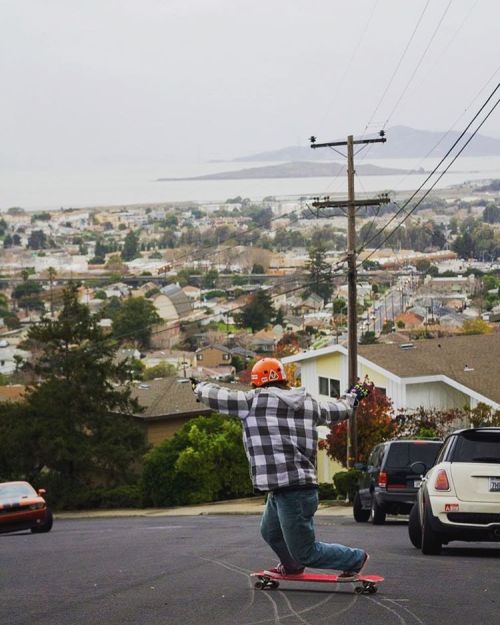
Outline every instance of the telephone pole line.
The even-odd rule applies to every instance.
[[[347,136],[347,141],[317,143],[314,136],[310,138],[312,149],[323,148],[331,148],[347,146],[347,161],[348,195],[347,201],[334,201],[326,200],[313,202],[312,206],[317,208],[326,207],[347,207],[347,252],[348,282],[348,377],[349,389],[356,384],[358,378],[357,367],[357,346],[358,342],[357,329],[357,308],[356,225],[356,208],[364,206],[377,206],[390,201],[387,195],[374,199],[355,200],[354,181],[355,172],[354,163],[354,146],[386,142],[385,133],[381,130],[380,138],[355,140],[352,135]],[[357,433],[355,413],[352,414],[348,426],[348,442],[347,467],[351,468],[358,456],[357,443]]]

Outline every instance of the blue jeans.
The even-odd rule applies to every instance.
[[[276,554],[287,570],[292,571],[306,566],[315,568],[348,571],[360,566],[365,554],[363,550],[349,547],[338,544],[330,544],[316,541],[313,518],[318,506],[318,493],[316,489],[299,489],[274,493],[269,493],[260,528],[262,536]]]

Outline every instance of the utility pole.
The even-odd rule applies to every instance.
[[[348,136],[347,141],[322,143],[317,143],[314,135],[310,139],[312,149],[323,148],[332,148],[347,146],[347,161],[348,195],[347,201],[336,201],[332,202],[328,199],[321,201],[315,201],[312,205],[317,208],[326,207],[347,207],[347,263],[348,271],[347,275],[348,283],[348,378],[349,388],[355,385],[358,379],[357,368],[357,288],[356,221],[356,208],[365,206],[376,206],[390,201],[387,195],[374,199],[355,200],[354,181],[355,172],[354,163],[354,146],[386,142],[385,133],[381,130],[380,138],[355,140],[352,135]],[[351,468],[358,457],[357,444],[357,433],[355,413],[349,418],[348,439],[347,468]]]

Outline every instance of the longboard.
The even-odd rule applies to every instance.
[[[251,576],[258,578],[254,585],[255,589],[275,589],[279,587],[281,581],[314,582],[318,583],[343,584],[347,583],[360,584],[355,587],[356,594],[373,594],[377,592],[377,583],[384,581],[384,577],[376,575],[361,575],[354,578],[347,579],[343,579],[333,574],[309,573],[305,573],[297,575],[288,575],[284,576],[264,570],[252,573]]]

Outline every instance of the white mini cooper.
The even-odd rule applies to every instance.
[[[408,529],[411,542],[425,554],[436,555],[440,553],[442,545],[454,540],[469,541],[500,541],[500,427],[480,427],[453,432],[445,439],[434,465],[430,469],[420,462],[415,462],[412,466],[413,470],[424,475],[416,503],[411,510]]]

